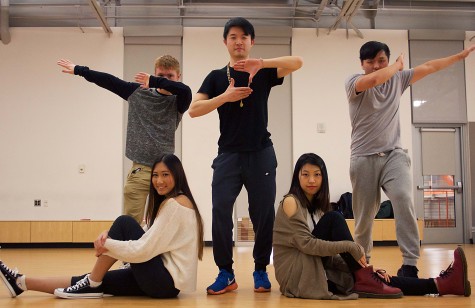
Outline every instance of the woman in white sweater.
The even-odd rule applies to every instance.
[[[104,231],[94,243],[97,260],[91,272],[81,276],[50,278],[27,277],[9,268],[0,260],[1,277],[14,298],[27,290],[32,290],[54,294],[63,298],[99,298],[106,294],[118,296],[148,296],[156,298],[174,298],[181,292],[193,292],[196,288],[198,258],[202,260],[203,248],[203,224],[199,211],[192,195],[180,160],[174,154],[164,156],[153,165],[150,186],[149,204],[146,215],[146,225],[144,229],[130,216],[120,216],[114,222],[109,231]],[[130,263],[130,267],[117,270],[109,270],[118,259]]]

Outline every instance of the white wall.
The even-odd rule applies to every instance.
[[[217,112],[212,112],[204,116],[191,119],[187,113],[183,117],[182,156],[184,167],[187,173],[187,177],[205,224],[205,241],[211,241],[212,201],[211,193],[212,171],[211,167],[212,161],[216,156],[218,148],[217,143],[219,136],[219,120]],[[224,67],[228,61],[228,53],[222,39],[222,28],[185,28],[183,35],[183,67],[187,69],[183,77],[183,82],[191,87],[193,94],[197,92],[207,74],[213,69]]]
[[[0,198],[1,220],[59,220],[87,218],[98,219],[113,219],[122,212],[122,162],[123,158],[122,137],[122,99],[76,76],[62,74],[55,60],[65,57],[94,69],[109,72],[119,77],[123,75],[124,47],[121,28],[113,28],[114,33],[110,38],[100,29],[84,29],[86,33],[74,28],[11,28],[12,40],[8,45],[0,44],[0,185]],[[361,70],[358,55],[359,47],[369,39],[387,42],[392,52],[391,62],[402,52],[408,54],[407,32],[390,30],[362,30],[366,39],[361,39],[351,32],[348,40],[343,29],[328,34],[322,28],[318,37],[315,29],[293,29],[292,54],[304,57],[304,67],[292,76],[292,116],[293,162],[304,152],[316,152],[325,159],[330,174],[332,201],[336,201],[341,194],[352,189],[349,178],[350,135],[351,131],[344,85],[345,77]],[[205,240],[211,240],[211,199],[212,159],[216,156],[219,133],[219,122],[217,112],[193,119],[186,113],[183,118],[182,158],[189,181],[205,222]],[[183,81],[196,93],[206,75],[213,69],[222,67],[228,62],[228,55],[222,40],[222,28],[184,28],[183,47]],[[410,102],[409,91],[405,92],[401,104],[402,142],[412,156]],[[468,111],[470,121],[475,121],[475,70],[475,58],[472,54],[466,61]],[[33,199],[48,200],[48,207],[33,208]],[[325,123],[326,133],[316,133],[316,123]],[[78,174],[79,164],[86,164],[86,174]],[[468,32],[467,39],[471,38],[475,32]]]
[[[96,219],[113,219],[122,212],[122,99],[86,81],[81,77],[61,73],[61,69],[55,62],[63,57],[98,70],[109,72],[121,78],[123,71],[123,37],[121,28],[114,28],[110,37],[101,29],[84,29],[84,34],[77,28],[11,28],[11,42],[7,45],[0,44],[0,171],[0,196],[1,220],[62,220],[87,218]],[[48,200],[48,207],[33,207],[34,199]],[[80,175],[77,168],[81,164],[85,164],[85,173]]]
[[[379,30],[362,30],[365,39],[359,39],[351,30],[348,39],[345,30],[337,30],[328,35],[325,29],[321,29],[318,37],[315,29],[294,29],[292,41],[292,54],[304,57],[304,66],[299,72],[293,75],[293,154],[295,162],[301,154],[308,152],[314,152],[319,155],[325,160],[329,175],[331,200],[336,202],[343,192],[352,191],[349,173],[351,125],[349,117],[346,94],[344,86],[345,79],[351,74],[362,72],[359,57],[359,49],[366,41],[375,40],[385,42],[391,50],[391,64],[402,52],[408,55],[408,42],[407,31]],[[401,135],[403,147],[409,149],[409,154],[412,155],[411,113],[410,106],[410,92],[408,89],[401,99],[401,108],[400,113],[402,130]],[[326,133],[317,133],[317,123],[323,123],[326,128]],[[409,63],[406,56],[405,63]]]

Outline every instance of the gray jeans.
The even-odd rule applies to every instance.
[[[372,233],[374,218],[379,209],[381,200],[381,187],[393,204],[396,228],[397,241],[403,256],[403,264],[416,266],[420,253],[420,242],[412,193],[412,179],[410,170],[411,164],[410,157],[401,149],[396,149],[382,156],[376,155],[352,157],[350,165],[350,175],[353,191],[352,204],[355,221],[355,242],[359,243],[365,250],[368,260],[370,257],[373,246]]]

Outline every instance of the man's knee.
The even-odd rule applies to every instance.
[[[233,206],[224,205],[224,203],[219,203],[221,204],[213,204],[212,211],[212,216],[216,218],[223,219],[232,219],[233,207]]]
[[[399,207],[399,209],[404,210],[408,210],[406,209],[412,210],[413,206],[413,200],[410,192],[406,191],[400,191],[393,195],[390,202],[395,206],[393,207]]]

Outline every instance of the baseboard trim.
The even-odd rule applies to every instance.
[[[34,248],[93,248],[95,244],[91,243],[0,243],[0,248],[29,248],[27,249]]]
[[[373,244],[373,246],[398,246],[398,245],[397,241],[374,241]]]

